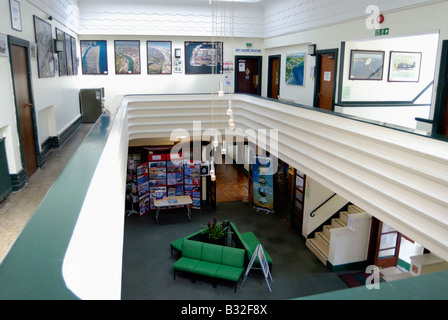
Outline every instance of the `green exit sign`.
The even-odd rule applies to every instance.
[[[246,47],[252,47],[252,43],[246,43]]]
[[[389,35],[389,28],[385,28],[383,29],[379,29],[375,30],[375,36],[380,36]]]

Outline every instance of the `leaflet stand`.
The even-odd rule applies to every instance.
[[[273,281],[272,276],[270,272],[269,266],[263,248],[261,244],[259,244],[256,249],[248,265],[241,287],[242,288],[244,284],[256,258],[258,257],[268,288],[270,292],[272,292],[268,279],[268,275],[271,281]]]
[[[132,214],[136,214],[139,215],[139,211],[138,213],[134,208],[134,199],[135,195],[133,194],[132,187],[132,182],[134,181],[131,181],[131,196],[130,194],[131,202],[131,210],[127,210],[126,213],[128,217],[132,215]],[[131,164],[128,159],[128,169],[130,169],[132,177],[133,175],[133,178],[136,173],[135,172],[135,164],[133,159]]]

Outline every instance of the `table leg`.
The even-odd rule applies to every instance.
[[[188,218],[191,222],[191,212],[190,205],[187,205],[188,214]]]
[[[157,208],[156,211],[156,222],[159,222],[159,214],[160,208]]]

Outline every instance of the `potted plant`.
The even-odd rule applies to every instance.
[[[207,225],[205,229],[202,233],[204,237],[206,242],[217,244],[224,244],[225,237],[228,227],[227,223],[223,221],[219,223],[216,216],[212,221],[208,221]]]

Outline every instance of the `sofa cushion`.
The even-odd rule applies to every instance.
[[[221,265],[216,263],[205,261],[200,261],[194,268],[194,273],[210,277],[215,277],[215,275]]]
[[[188,272],[193,272],[195,268],[200,261],[200,260],[188,258],[187,257],[183,257],[181,258],[173,264],[173,269],[176,270]]]
[[[190,258],[192,259],[201,260],[202,254],[203,243],[198,241],[190,240],[185,239],[183,244],[182,255],[184,257]]]
[[[204,243],[203,246],[202,252],[202,256],[201,260],[215,263],[220,264],[221,264],[222,260],[222,256],[223,248],[225,247],[221,246],[207,243]]]
[[[216,273],[215,277],[226,280],[237,282],[240,278],[244,272],[244,268],[240,267],[236,267],[227,265],[220,265],[219,268]]]
[[[222,264],[225,265],[236,267],[244,267],[245,255],[245,250],[237,248],[229,247],[225,247],[223,248],[222,259]]]
[[[185,238],[181,238],[179,239],[178,239],[170,243],[171,248],[175,249],[177,251],[182,252],[183,244]]]

